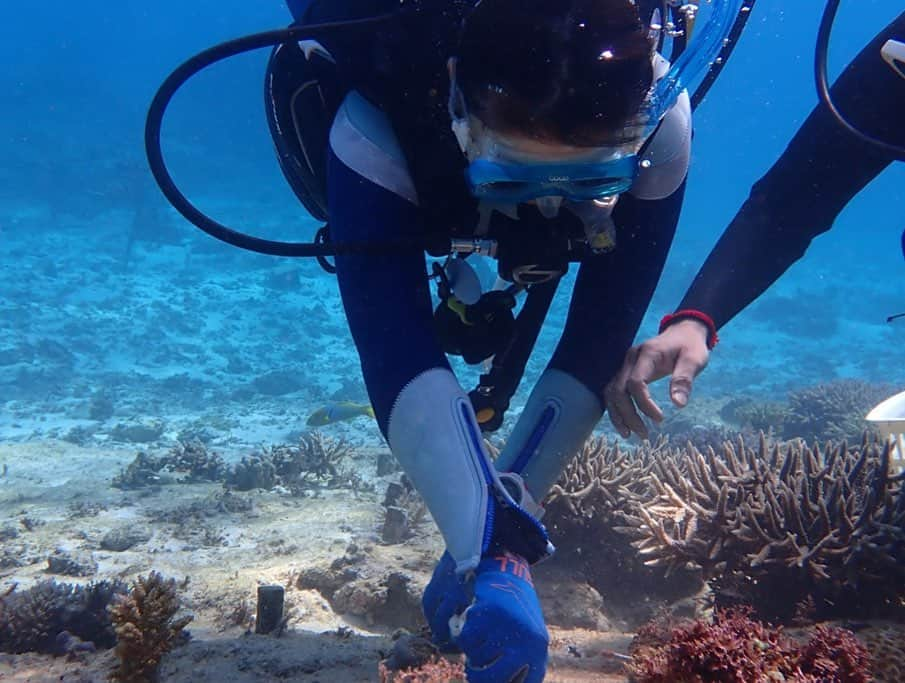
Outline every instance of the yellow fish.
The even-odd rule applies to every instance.
[[[374,418],[374,412],[372,407],[367,404],[359,404],[351,402],[334,402],[326,405],[318,409],[310,415],[307,421],[307,426],[323,426],[339,422],[353,419],[360,416],[366,416]]]

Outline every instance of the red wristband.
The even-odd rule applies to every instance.
[[[671,314],[665,315],[661,320],[659,328],[659,332],[661,333],[672,324],[687,319],[693,319],[702,323],[708,328],[707,343],[708,349],[713,349],[719,341],[716,325],[711,317],[700,311],[692,309],[683,309]]]

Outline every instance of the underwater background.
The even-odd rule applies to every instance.
[[[44,579],[48,553],[92,551],[113,523],[144,527],[152,539],[174,518],[116,511],[139,495],[111,486],[141,451],[153,458],[198,441],[224,459],[213,468],[236,467],[255,452],[316,437],[326,449],[341,443],[350,461],[342,480],[364,510],[333,492],[299,518],[299,524],[268,552],[254,551],[251,537],[275,528],[277,498],[259,501],[252,533],[241,512],[216,526],[214,540],[193,540],[182,559],[165,566],[167,576],[189,577],[208,565],[235,577],[231,590],[253,592],[254,581],[286,579],[269,559],[356,557],[348,545],[373,528],[381,506],[364,494],[387,485],[373,470],[386,445],[367,415],[327,424],[311,438],[308,419],[318,409],[340,402],[368,402],[334,278],[309,259],[280,259],[240,251],[205,236],[169,207],[151,178],[144,155],[143,128],[147,106],[163,78],[184,59],[216,42],[289,23],[289,12],[279,0],[162,2],[7,2],[0,25],[0,463],[0,519],[13,520],[0,534],[0,579],[4,588]],[[670,413],[675,439],[781,425],[741,421],[738,406],[780,404],[818,385],[856,380],[858,395],[881,399],[905,388],[905,318],[886,323],[887,316],[905,311],[905,265],[899,244],[905,224],[905,166],[895,163],[851,201],[836,223],[770,290],[727,326],[683,416]],[[692,165],[679,231],[638,340],[652,335],[661,316],[674,309],[718,236],[817,102],[812,72],[814,44],[823,3],[815,0],[759,0],[737,50],[696,114]],[[310,241],[319,224],[307,215],[280,174],[264,116],[262,77],[268,51],[259,51],[207,69],[178,93],[164,122],[164,153],[174,177],[187,196],[220,222],[267,238]],[[851,0],[842,4],[830,44],[830,79],[903,7],[893,0]],[[501,434],[512,424],[552,349],[566,312],[570,287],[562,286]],[[169,541],[113,557],[99,552],[88,578],[131,577],[159,567],[154,557]],[[195,481],[176,495],[164,476],[151,499],[208,500],[213,488]],[[291,535],[326,539],[339,528],[340,551],[294,543]],[[334,629],[340,622],[305,603],[305,618]],[[477,381],[478,369],[455,365],[467,390]],[[94,502],[106,511],[73,515],[73,505]],[[621,443],[604,418],[597,429],[613,443]],[[842,435],[802,431],[783,435],[811,439]],[[666,382],[659,382],[653,394],[665,404]],[[247,553],[233,567],[230,545]],[[203,613],[203,599],[195,592],[188,602]],[[222,581],[216,599],[229,600]],[[390,554],[373,562],[390,567]],[[195,552],[217,546],[224,554]],[[435,535],[424,546],[439,549]]]

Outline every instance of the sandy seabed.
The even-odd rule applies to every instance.
[[[0,481],[0,516],[20,532],[3,543],[0,591],[16,584],[23,589],[47,577],[66,582],[119,578],[127,581],[154,569],[178,581],[185,611],[193,615],[189,642],[166,655],[160,670],[160,681],[286,681],[339,683],[378,680],[377,663],[391,651],[393,629],[359,616],[336,614],[320,591],[299,589],[297,578],[304,570],[323,569],[354,551],[364,576],[399,571],[408,578],[412,596],[419,596],[443,544],[429,521],[419,527],[414,537],[401,544],[387,545],[380,541],[383,490],[375,476],[375,492],[352,493],[344,490],[327,490],[305,497],[262,491],[230,494],[250,503],[234,513],[222,506],[223,486],[216,484],[163,483],[151,488],[123,491],[111,486],[112,477],[135,458],[135,449],[81,447],[62,441],[34,441],[0,445],[0,466],[6,469]],[[625,681],[620,660],[611,653],[626,651],[632,635],[619,632],[559,628],[548,610],[552,643],[548,682]],[[0,655],[0,680],[22,682],[83,682],[107,680],[116,662],[112,649],[71,659],[36,654]],[[256,635],[247,630],[258,584],[285,585],[287,625],[280,637]],[[93,575],[80,578],[48,574],[47,558],[59,549],[97,563]],[[150,538],[124,551],[104,550],[101,541],[109,531],[122,528],[141,528]],[[569,590],[559,584],[553,592]],[[364,451],[356,457],[374,457]]]

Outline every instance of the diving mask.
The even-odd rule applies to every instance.
[[[633,125],[623,133],[627,141],[612,148],[594,148],[587,158],[553,163],[520,160],[506,153],[506,146],[487,129],[474,130],[480,122],[468,114],[462,94],[452,78],[449,106],[453,132],[470,163],[466,171],[466,179],[474,197],[506,203],[517,203],[552,196],[581,201],[611,197],[629,190],[644,163],[641,158],[644,143],[651,138],[660,122],[684,90],[710,70],[731,33],[737,16],[746,9],[743,0],[712,0],[703,20],[698,16],[694,37],[679,57],[653,85]],[[666,30],[658,25],[657,31]]]
[[[558,197],[573,201],[585,201],[617,195],[628,190],[633,184],[640,165],[638,153],[645,139],[637,138],[614,147],[589,148],[588,151],[562,160],[546,161],[531,157],[501,136],[485,128],[477,118],[468,115],[461,93],[453,82],[451,89],[450,108],[452,128],[461,149],[470,162],[465,172],[466,181],[474,197],[495,202],[514,204],[551,197]]]

